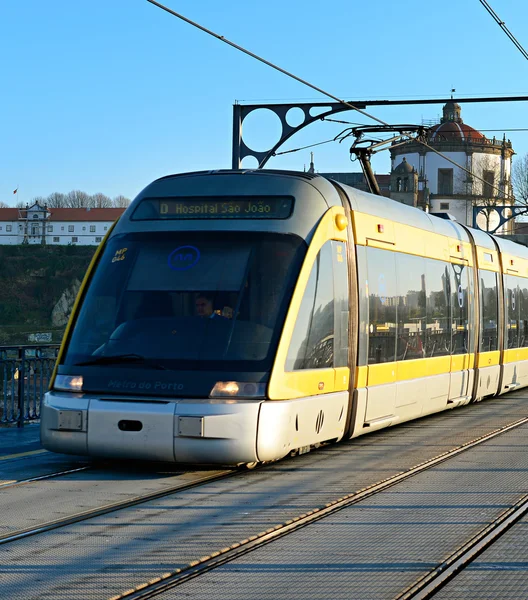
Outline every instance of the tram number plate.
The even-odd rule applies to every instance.
[[[178,432],[180,436],[191,437],[203,437],[203,417],[186,417],[180,416],[178,419]]]
[[[82,430],[82,411],[72,411],[68,410],[66,411],[59,411],[58,428],[61,430],[69,430],[78,431]]]

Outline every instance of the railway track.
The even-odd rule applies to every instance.
[[[11,488],[20,486],[39,481],[42,481],[59,477],[92,469],[93,467],[90,465],[86,465],[88,466],[78,467],[73,469],[69,469],[47,474],[20,480],[7,481],[0,483],[0,490],[7,488]]]
[[[185,566],[166,573],[116,595],[112,596],[109,600],[145,600],[152,598],[275,541],[346,508],[359,503],[441,463],[507,432],[527,424],[528,418],[523,418],[459,446],[413,467],[358,491],[344,496],[280,524],[195,560]],[[428,599],[442,585],[453,576],[516,521],[522,517],[528,509],[528,495],[505,512],[493,523],[484,528],[481,532],[459,549],[449,558],[398,596],[398,600]]]
[[[528,513],[528,494],[520,498],[515,504],[505,511],[496,519],[454,552],[449,557],[430,572],[419,579],[402,593],[395,598],[395,600],[426,600],[433,597],[439,589],[454,578],[461,571],[471,563],[474,559],[495,542],[512,526]]]
[[[63,518],[42,523],[38,525],[15,531],[0,537],[0,546],[11,542],[54,530],[124,509],[139,505],[184,491],[209,483],[235,476],[240,471],[229,469],[231,470],[216,471],[211,474],[203,474],[194,481],[183,483],[182,482],[158,491],[134,497],[127,500],[116,502],[70,515]],[[16,484],[5,484],[13,486],[17,484],[22,485],[35,481],[93,468],[88,466],[66,472],[57,473],[17,482]]]

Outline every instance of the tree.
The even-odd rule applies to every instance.
[[[62,193],[54,192],[47,197],[46,201],[46,205],[50,208],[62,208],[66,206],[66,195]]]
[[[90,196],[86,193],[82,191],[78,190],[73,190],[66,195],[66,207],[71,208],[85,208],[90,207]]]
[[[122,195],[118,195],[113,199],[102,193],[98,193],[90,195],[83,191],[79,190],[73,190],[66,194],[55,192],[46,197],[35,197],[27,203],[30,206],[38,202],[40,206],[45,206],[48,208],[102,208],[121,207],[125,208],[130,204],[130,200]],[[27,204],[21,202],[16,206],[19,208],[25,208]],[[8,204],[0,203],[0,206],[8,207]]]
[[[512,177],[511,177],[516,203],[528,206],[528,152],[527,154],[519,158],[514,162],[512,172]]]
[[[130,199],[127,198],[122,195],[118,195],[113,199],[112,203],[114,207],[119,208],[125,208],[129,206],[131,202]]]
[[[9,205],[1,201],[0,202],[0,208],[9,208]]]
[[[112,207],[112,202],[111,198],[101,193],[97,193],[90,197],[90,207],[95,208],[108,208]]]

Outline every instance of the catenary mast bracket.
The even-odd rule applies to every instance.
[[[252,157],[257,160],[259,169],[264,167],[269,160],[282,145],[295,134],[316,121],[337,113],[353,110],[349,105],[337,102],[315,102],[307,103],[300,102],[296,103],[281,103],[243,104],[235,103],[233,107],[233,130],[232,169],[241,169],[243,158]],[[253,112],[262,109],[271,110],[279,119],[282,126],[282,132],[277,142],[267,151],[254,151],[245,144],[242,133],[243,123],[247,116]],[[438,98],[434,99],[394,100],[380,100],[350,101],[350,104],[362,110],[370,106],[420,105],[431,104],[443,104],[454,101],[452,98]],[[457,98],[456,103],[497,102],[528,101],[528,96]],[[304,114],[304,121],[296,126],[291,126],[287,121],[288,112],[293,109],[300,109]]]

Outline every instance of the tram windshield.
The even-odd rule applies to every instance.
[[[63,363],[67,365],[109,365],[148,369],[236,371],[265,371],[270,369],[293,288],[306,248],[305,243],[296,236],[271,233],[217,232],[150,232],[128,234],[112,238],[106,246],[84,300]]]

